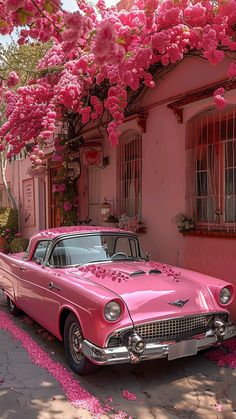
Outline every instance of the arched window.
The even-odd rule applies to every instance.
[[[142,137],[140,133],[130,130],[123,134],[123,135],[120,139],[117,152],[117,212],[120,214],[126,214],[131,217],[137,216],[139,220],[141,220],[142,188]]]
[[[187,159],[187,191],[188,213],[195,217],[198,226],[210,230],[231,230],[236,231],[236,107],[231,106],[221,111],[212,108],[199,114],[189,121],[187,128],[187,139],[186,143]]]

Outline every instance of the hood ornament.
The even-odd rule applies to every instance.
[[[178,301],[168,303],[168,304],[176,306],[181,308],[190,300],[188,299],[186,300],[176,300]]]

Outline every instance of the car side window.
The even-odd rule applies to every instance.
[[[129,240],[127,240],[127,237],[120,237],[116,239],[115,253],[122,252],[126,253],[129,257],[133,257],[132,256],[131,248]]]
[[[61,267],[66,266],[71,264],[68,252],[66,248],[63,244],[63,240],[57,244],[54,248],[50,257],[49,261],[50,265],[57,267]],[[75,250],[77,249],[75,248],[74,248]]]
[[[44,260],[46,255],[47,249],[49,245],[50,242],[47,240],[43,240],[38,243],[33,256],[32,259],[34,261],[38,258],[42,258]]]

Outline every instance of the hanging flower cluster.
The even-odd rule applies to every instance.
[[[2,99],[6,101],[6,114],[9,120],[0,128],[0,143],[2,148],[8,145],[8,157],[18,153],[28,141],[45,144],[57,132],[62,120],[68,112],[78,116],[83,125],[91,121],[98,121],[105,115],[107,123],[107,133],[112,146],[117,144],[130,93],[144,86],[155,88],[154,74],[158,78],[158,71],[168,66],[175,65],[189,55],[201,56],[214,66],[223,61],[226,55],[231,60],[226,77],[236,78],[236,0],[213,1],[203,0],[164,0],[160,2],[156,0],[134,0],[131,9],[118,11],[116,7],[106,8],[103,0],[99,1],[94,7],[85,1],[77,0],[78,11],[71,13],[63,11],[60,0],[40,0],[36,2],[27,0],[8,0],[0,2],[1,17],[0,34],[11,33],[14,27],[21,27],[19,42],[21,44],[31,39],[38,40],[42,42],[53,41],[52,47],[38,64],[38,73],[34,80],[30,80],[27,85],[16,89],[18,78],[17,74],[10,74],[8,79],[1,88]],[[215,92],[214,100],[220,110],[227,104],[222,92]],[[10,92],[13,85],[15,92]]]
[[[63,219],[63,225],[76,225],[77,221],[77,216],[78,198],[77,194],[78,194],[76,186],[74,179],[66,178],[66,175],[62,182],[58,181],[58,182],[53,184],[52,191],[55,197],[58,206],[60,207]]]
[[[56,200],[57,204],[60,208],[63,219],[63,225],[76,225],[77,223],[78,194],[77,185],[77,176],[70,172],[69,163],[69,154],[67,148],[66,135],[58,135],[55,140],[54,145],[55,150],[52,157],[52,161],[61,162],[63,163],[60,171],[58,172],[56,180],[52,187],[52,191]]]

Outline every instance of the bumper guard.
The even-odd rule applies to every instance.
[[[84,355],[94,363],[99,365],[127,363],[132,363],[147,360],[157,359],[166,357],[171,360],[187,356],[195,355],[199,351],[216,345],[232,337],[236,336],[236,325],[230,325],[227,332],[220,340],[213,331],[207,332],[205,336],[200,338],[197,336],[187,340],[183,340],[179,342],[155,343],[147,343],[144,351],[138,358],[134,357],[135,361],[133,360],[132,355],[126,346],[122,346],[111,348],[101,348],[84,339],[82,346],[82,351]]]

